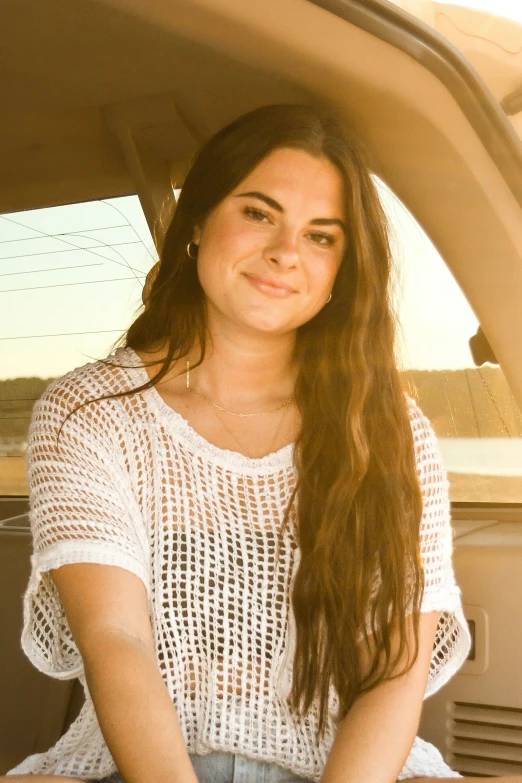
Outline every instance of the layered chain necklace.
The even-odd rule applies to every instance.
[[[272,410],[249,413],[240,413],[229,410],[219,405],[209,398],[206,394],[199,390],[190,386],[190,364],[187,360],[186,367],[186,390],[205,400],[213,409],[214,414],[224,429],[240,448],[243,453],[252,458],[250,450],[227,426],[217,411],[220,411],[234,417],[247,418],[257,416],[273,414],[282,411],[281,415],[278,419],[276,428],[267,449],[267,453],[271,453],[275,442],[287,408],[292,402],[294,398],[293,394],[281,405]]]

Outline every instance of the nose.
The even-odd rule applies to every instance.
[[[298,263],[299,258],[297,236],[288,230],[281,229],[266,248],[264,253],[265,259],[271,266],[276,266],[282,269],[290,269],[295,267]]]

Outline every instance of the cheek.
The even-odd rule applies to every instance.
[[[198,277],[203,288],[209,298],[219,298],[221,293],[225,291],[234,277],[236,264],[247,254],[247,249],[244,239],[240,232],[230,227],[220,226],[216,231],[202,238],[197,263]]]
[[[223,280],[223,274],[218,257],[217,259],[214,254],[211,255],[203,250],[200,250],[197,262],[197,272],[200,283],[207,297],[211,299],[219,298]]]
[[[327,259],[323,258],[308,266],[308,277],[313,291],[321,294],[326,291],[330,292],[333,285],[340,265],[337,260],[333,258]]]
[[[242,248],[252,244],[252,237],[238,215],[224,215],[215,215],[210,218],[204,229],[202,237],[202,244],[210,250],[212,247],[213,253],[218,258],[229,259],[233,261]]]

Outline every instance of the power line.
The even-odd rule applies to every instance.
[[[134,273],[137,272],[141,272],[141,270],[135,270],[130,264],[123,254],[117,250],[114,249],[119,246],[133,244],[141,244],[147,253],[150,255],[149,251],[139,237],[137,242],[115,243],[110,245],[107,243],[101,243],[103,248],[104,246],[108,250],[112,250],[121,258],[124,263],[121,263],[112,258],[108,258],[100,253],[96,253],[93,248],[83,248],[84,252],[89,252],[110,262],[126,267]],[[77,236],[82,236],[81,234],[77,233]],[[136,236],[138,236],[136,232],[134,232]]]
[[[71,269],[83,268],[97,266],[103,266],[103,263],[94,263],[92,264],[86,264],[64,267],[41,269],[33,270],[21,272],[0,273],[0,277],[28,274],[32,274],[55,271],[68,271]]]
[[[112,258],[108,258],[90,248],[79,248],[71,242],[70,243],[63,239],[61,241],[69,245],[76,250],[82,250],[86,252],[102,258],[118,265],[121,265],[126,267],[134,273],[135,270],[133,269],[125,257],[118,251],[114,249],[115,245],[111,246],[98,240],[102,245],[108,249],[113,249],[116,254],[121,258],[124,263],[122,264],[114,259]],[[3,219],[13,223],[16,225],[22,226],[30,230],[37,230],[43,237],[50,238],[55,238],[54,236],[39,229],[32,229],[28,226],[3,216]],[[142,242],[137,233],[127,221],[127,225],[133,230],[138,239],[142,244],[147,252],[150,252],[148,250]],[[82,236],[81,232],[76,232],[76,236]],[[61,235],[66,237],[66,234]],[[119,210],[115,210],[121,213]],[[108,206],[113,206],[109,204]]]
[[[66,336],[87,335],[91,334],[114,333],[122,333],[126,330],[112,329],[110,330],[102,330],[88,331],[68,333],[62,333],[39,335],[18,336],[12,337],[0,337],[0,341],[12,340],[45,338]],[[132,278],[126,278],[129,279],[134,279]]]
[[[0,256],[0,261],[12,260],[19,258],[38,257],[38,256],[59,254],[64,253],[70,253],[76,251],[83,252],[87,252],[102,248],[112,249],[112,248],[126,245],[143,244],[141,241],[130,241],[110,244],[102,242],[101,240],[94,240],[101,243],[93,248],[80,247],[69,242],[70,247],[59,250],[51,250],[32,253],[23,253],[19,255],[7,256],[8,257]],[[112,259],[101,256],[106,260],[115,263],[119,263],[113,259]],[[42,238],[36,238],[36,240],[40,240]],[[100,254],[96,254],[99,258]],[[49,238],[55,238],[50,236]],[[59,240],[62,242],[65,240]]]
[[[42,233],[49,238],[52,238],[78,234],[81,232],[64,232],[53,234],[47,234],[39,229],[36,229],[4,216],[0,216],[0,218],[31,231],[34,231],[38,233]],[[82,231],[89,232],[121,228],[132,227],[128,222],[127,223],[114,226],[111,226],[93,229],[85,229]],[[25,237],[20,239],[0,240],[0,244],[4,244],[12,242],[19,242],[32,241],[41,237]]]
[[[142,241],[133,225],[129,221],[121,210],[113,204],[104,199],[101,199],[101,202],[105,204],[114,210],[119,214],[127,221],[127,225],[132,229],[134,233],[142,243],[146,251],[153,261],[157,261],[156,260],[153,255],[148,249],[144,242]]]
[[[115,226],[99,227],[91,229],[83,229],[79,231],[62,232],[54,235],[55,236],[81,235],[87,233],[91,233],[97,231],[102,231],[128,227],[132,228],[131,224],[127,221],[126,223],[117,225]]]
[[[71,286],[90,285],[88,284],[106,283],[123,281],[128,280],[133,280],[138,281],[140,278],[145,279],[146,275],[142,275],[138,276],[126,277],[112,279],[76,282],[39,286],[30,287],[15,289],[11,289],[1,290],[0,293],[22,292],[24,291],[42,289]]]

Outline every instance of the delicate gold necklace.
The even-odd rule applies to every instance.
[[[249,448],[245,446],[228,427],[215,409],[214,414],[224,429],[240,448],[242,453],[251,458],[260,458],[251,454]],[[286,412],[287,411],[283,410],[280,416],[269,444],[266,451],[266,454],[271,454],[284,417]]]
[[[239,413],[230,411],[212,401],[206,394],[190,386],[190,365],[187,359],[186,366],[186,386],[187,390],[199,396],[215,408],[230,415],[240,417],[252,417],[267,414],[275,413],[290,405],[294,398],[293,394],[281,405],[273,410],[250,413]]]

